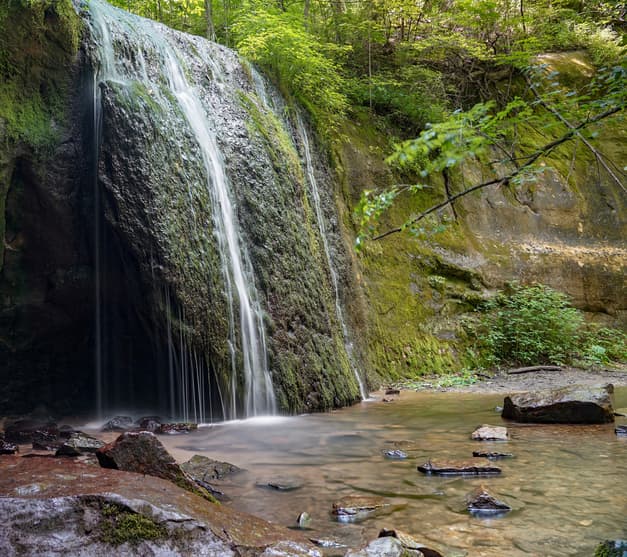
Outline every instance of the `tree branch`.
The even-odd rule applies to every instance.
[[[569,131],[559,138],[546,144],[530,155],[527,161],[508,175],[475,185],[465,190],[450,197],[446,200],[429,208],[407,222],[402,226],[394,228],[373,237],[372,240],[379,240],[393,234],[402,232],[407,227],[415,224],[422,220],[429,215],[445,207],[458,199],[478,190],[494,185],[503,185],[508,183],[515,177],[535,163],[540,158],[548,155],[559,146],[571,140],[576,137],[581,138],[580,131],[588,126],[611,116],[625,109],[624,104],[610,109],[593,117],[589,118],[578,125],[572,127]]]

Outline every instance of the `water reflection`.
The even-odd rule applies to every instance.
[[[408,532],[450,556],[590,556],[599,541],[627,536],[627,440],[616,437],[613,425],[593,426],[545,426],[510,424],[511,440],[507,442],[477,442],[470,439],[471,430],[482,423],[501,424],[501,418],[494,410],[504,397],[445,393],[405,393],[394,403],[361,404],[344,410],[262,423],[249,420],[203,428],[188,437],[162,438],[179,461],[198,453],[245,468],[247,472],[224,482],[221,487],[232,499],[231,506],[287,526],[295,525],[299,513],[306,511],[312,518],[310,538],[331,538],[355,548],[375,537],[381,527],[394,527]],[[497,461],[504,474],[493,478],[446,478],[421,475],[415,468],[431,457],[467,459],[478,449],[511,452],[515,457]],[[358,522],[340,523],[330,513],[334,501],[347,495],[382,495],[390,505]],[[507,516],[486,518],[472,516],[465,511],[465,495],[483,484],[514,508]],[[259,477],[298,478],[304,485],[295,491],[279,492],[254,486]],[[409,456],[404,461],[385,458],[385,450],[400,449]],[[616,389],[616,406],[627,406],[627,389]],[[618,418],[618,423],[627,423],[627,418]]]

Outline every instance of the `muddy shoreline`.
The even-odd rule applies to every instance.
[[[424,391],[493,394],[539,390],[558,388],[577,384],[590,386],[610,383],[617,387],[627,387],[627,365],[621,368],[614,370],[605,369],[601,370],[588,370],[566,367],[559,371],[537,371],[519,374],[508,374],[508,370],[500,370],[487,377],[480,377],[478,382],[469,385],[444,387],[430,387],[426,385],[416,388],[412,386],[410,390]],[[409,391],[410,387],[400,387]]]

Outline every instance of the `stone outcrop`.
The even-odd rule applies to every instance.
[[[513,394],[505,398],[502,413],[503,418],[520,422],[541,423],[563,423],[582,424],[609,423],[614,422],[614,415],[612,405],[613,386],[609,384],[602,387],[573,386],[544,391]]]
[[[65,459],[23,458],[6,456],[0,460],[0,553],[5,557],[17,557],[21,555],[71,555],[79,557],[98,557],[102,555],[125,555],[131,557],[160,556],[185,557],[190,555],[212,557],[288,555],[292,557],[320,557],[321,553],[306,540],[288,529],[269,524],[258,518],[234,511],[225,506],[213,505],[165,480],[140,474],[103,469]]]

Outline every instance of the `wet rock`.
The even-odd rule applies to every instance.
[[[134,424],[132,418],[128,416],[116,416],[105,423],[102,428],[103,432],[111,431],[116,432],[121,432],[126,431],[133,428]]]
[[[470,513],[479,515],[484,514],[488,515],[503,514],[512,510],[510,506],[504,502],[497,499],[487,491],[487,490],[484,486],[480,486],[467,496],[466,500],[467,504],[467,508]]]
[[[615,428],[615,432],[617,436],[624,437],[622,436],[627,436],[627,425],[620,425]]]
[[[474,440],[481,441],[506,441],[510,438],[506,427],[500,426],[495,426],[484,424],[473,431],[470,437]]]
[[[387,506],[384,498],[375,496],[347,496],[333,503],[331,512],[341,521],[349,521],[359,519]]]
[[[195,455],[189,460],[179,466],[191,477],[195,480],[210,483],[216,480],[220,480],[243,471],[242,469],[230,463],[218,461],[201,455]]]
[[[51,431],[44,430],[34,432],[32,436],[32,448],[35,450],[52,451],[57,450],[61,446],[62,442],[57,435],[58,431],[51,432]]]
[[[144,431],[140,432],[126,432],[119,436],[115,441],[104,446],[95,452],[101,467],[139,473],[166,479],[183,488],[196,493],[200,491],[197,485],[183,471],[153,433]]]
[[[511,453],[507,453],[491,451],[473,451],[473,457],[478,457],[487,458],[490,460],[495,460],[507,458],[513,458],[514,455]]]
[[[296,522],[299,528],[305,529],[310,527],[312,522],[311,516],[307,512],[303,512],[298,515]]]
[[[7,442],[2,439],[0,439],[0,455],[9,455],[16,454],[19,450],[17,445],[10,443]]]
[[[197,430],[198,424],[194,423],[183,422],[179,423],[165,423],[161,424],[157,432],[161,434],[175,435],[188,433]]]
[[[514,394],[505,397],[502,417],[520,422],[543,423],[610,423],[614,421],[612,402],[613,386],[609,384],[601,387],[582,386],[578,385],[544,391]]]
[[[44,437],[51,439],[57,437],[59,432],[57,425],[52,422],[43,422],[35,420],[26,419],[22,420],[18,420],[9,424],[5,428],[5,440],[9,442],[20,444],[30,443]]]
[[[147,416],[138,419],[135,423],[138,429],[143,430],[141,431],[159,432],[162,425],[161,419],[156,416]]]
[[[97,557],[104,555],[132,557],[175,557],[206,556],[217,557],[256,556],[271,548],[266,555],[319,557],[319,550],[288,529],[268,523],[258,518],[232,510],[225,505],[212,505],[163,479],[95,467],[68,460],[6,456],[0,461],[0,556],[7,557],[22,555]]]
[[[489,463],[482,464],[472,460],[466,461],[438,460],[429,460],[424,464],[417,467],[418,471],[428,475],[457,476],[490,476],[501,474],[501,469]]]
[[[627,557],[627,540],[607,540],[598,545],[593,556],[598,557]]]
[[[319,547],[330,549],[338,549],[346,546],[341,543],[331,539],[327,539],[309,538],[310,542]]]
[[[56,451],[56,456],[78,456],[84,453],[94,453],[99,449],[105,446],[105,442],[80,432],[76,432],[71,434],[70,438]]]
[[[409,456],[405,452],[399,449],[392,449],[384,451],[384,456],[387,458],[400,460],[405,459]]]
[[[78,430],[77,430],[71,426],[66,424],[59,426],[59,431],[58,435],[60,439],[69,439],[69,438],[72,434],[73,433],[78,433]]]
[[[399,539],[392,537],[383,537],[372,541],[365,547],[360,550],[349,550],[344,557],[423,557],[423,553],[418,550],[409,550],[404,547]]]
[[[260,479],[256,480],[255,485],[258,487],[272,489],[279,491],[293,491],[300,488],[305,484],[301,478],[292,476],[281,476],[277,477]]]
[[[418,551],[425,557],[443,557],[441,553],[425,546],[408,533],[395,529],[389,529],[383,528],[379,533],[379,538],[392,537],[399,540],[404,548],[408,550]]]

